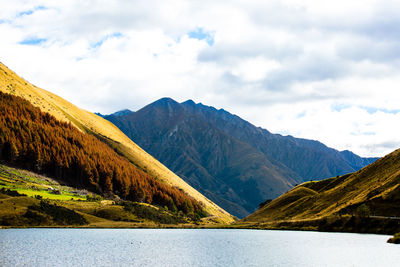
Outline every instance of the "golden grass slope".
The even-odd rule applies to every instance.
[[[364,204],[368,206],[371,210],[371,215],[375,215],[385,217],[400,217],[400,149],[387,155],[357,172],[339,177],[331,178],[316,182],[306,182],[294,188],[287,193],[279,197],[247,217],[243,220],[249,222],[269,222],[286,221],[309,220],[322,218],[333,215],[348,214],[356,214],[357,208]]]
[[[233,217],[214,203],[205,197],[162,164],[138,146],[110,122],[92,113],[77,107],[71,103],[58,96],[31,84],[20,77],[0,62],[0,91],[25,98],[44,112],[48,112],[60,120],[70,122],[82,131],[94,134],[106,141],[137,166],[154,177],[168,184],[179,188],[200,202],[204,204],[207,212],[213,216],[219,222],[229,223],[234,221]]]

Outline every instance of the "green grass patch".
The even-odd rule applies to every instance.
[[[77,196],[73,194],[69,193],[61,193],[60,195],[45,191],[39,191],[27,189],[17,189],[18,192],[24,194],[28,195],[26,196],[34,197],[38,195],[42,197],[42,198],[56,200],[86,200],[86,198],[81,196]]]
[[[28,185],[20,184],[13,185],[15,184],[7,184],[5,185],[0,185],[0,188],[2,188],[16,191],[21,194],[24,194],[30,197],[41,196],[41,197],[46,199],[61,200],[86,200],[86,196],[81,196],[68,192],[60,192],[60,194],[56,194],[52,192],[47,190],[47,188],[43,188],[43,189],[37,187],[35,188],[28,188],[32,186]]]
[[[21,170],[2,165],[0,165],[0,188],[6,188],[4,189],[14,190],[22,194],[32,197],[38,196],[44,199],[59,200],[86,200],[86,196],[73,193],[74,189],[67,186],[60,185],[58,182],[47,177],[42,176],[23,170]]]

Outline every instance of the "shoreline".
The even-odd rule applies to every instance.
[[[351,231],[345,231],[335,230],[337,231],[321,230],[311,228],[305,229],[307,228],[273,227],[246,226],[221,225],[223,226],[196,226],[190,225],[186,226],[178,225],[174,226],[174,225],[150,226],[143,225],[141,226],[118,226],[114,227],[110,226],[99,227],[93,226],[59,226],[55,225],[53,226],[0,226],[0,230],[11,229],[183,229],[207,229],[246,230],[256,230],[279,231],[293,231],[310,232],[333,233],[342,233],[363,234],[367,234],[382,235],[391,236],[395,234],[369,231],[371,232]]]

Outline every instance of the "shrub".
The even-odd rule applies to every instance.
[[[96,201],[101,201],[102,198],[98,195],[86,195],[86,200],[89,201],[95,202]]]
[[[363,218],[368,217],[369,217],[371,212],[370,211],[369,207],[364,203],[365,204],[360,205],[356,210],[356,214],[361,217]]]
[[[84,217],[74,211],[64,207],[55,205],[45,200],[41,200],[39,205],[33,205],[28,207],[28,210],[25,216],[32,216],[32,211],[36,211],[48,215],[52,218],[55,223],[65,225],[82,225],[88,223]]]
[[[264,201],[265,202],[260,203],[258,208],[260,209],[268,204],[272,201],[272,199],[268,199]]]
[[[163,212],[161,210],[157,210],[156,208],[137,203],[125,201],[123,204],[125,210],[132,213],[133,214],[140,218],[145,219],[151,220],[159,223],[168,224],[174,224],[187,222],[184,219],[178,216]]]
[[[24,217],[30,220],[32,224],[38,225],[43,224],[47,222],[48,222],[47,218],[41,214],[28,208],[27,212],[24,215]]]
[[[25,194],[21,194],[18,192],[17,191],[4,188],[0,188],[0,193],[2,193],[13,197],[24,196],[28,196]]]
[[[395,234],[392,238],[390,238],[387,242],[389,243],[400,244],[400,233]]]

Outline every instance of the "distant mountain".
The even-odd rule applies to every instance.
[[[306,182],[294,188],[290,191],[262,207],[254,213],[242,220],[250,224],[255,223],[273,226],[277,223],[288,226],[306,226],[308,221],[309,225],[317,224],[318,229],[325,229],[331,231],[346,231],[388,233],[392,234],[400,230],[400,226],[396,218],[400,218],[400,148],[364,168],[354,173],[313,182]]]
[[[118,116],[122,116],[127,115],[131,113],[132,113],[132,111],[128,109],[125,109],[118,111],[110,115]],[[101,117],[105,117],[106,115],[99,113],[95,112],[94,114],[95,114]]]
[[[357,170],[362,168],[376,161],[379,158],[364,158],[360,157],[352,152],[348,150],[345,150],[340,152],[341,154],[348,162],[353,168]]]
[[[118,154],[122,156],[132,164],[142,173],[150,177],[150,184],[154,186],[154,181],[163,185],[154,187],[153,186],[154,196],[158,194],[157,191],[162,192],[161,187],[177,190],[191,197],[201,204],[205,210],[210,216],[211,220],[215,221],[228,223],[234,221],[233,217],[205,197],[149,154],[147,153],[124,134],[114,125],[108,121],[90,112],[83,110],[62,98],[50,92],[37,87],[24,80],[0,62],[0,91],[4,93],[20,97],[26,100],[32,105],[39,108],[44,113],[52,115],[56,120],[70,124],[78,131],[95,137],[112,148],[104,157],[114,157]],[[118,164],[119,160],[114,160],[114,167],[106,167],[103,174],[109,174],[111,170],[116,170],[120,169],[124,172],[131,172],[121,164]],[[23,144],[24,151],[32,145],[31,141],[26,140]],[[71,154],[67,153],[63,153],[61,158],[64,157],[71,159]],[[70,162],[66,165],[61,165],[67,169],[73,169]],[[122,174],[118,176],[130,180],[129,175]],[[86,171],[93,168],[93,166],[87,166],[82,169]],[[144,183],[146,179],[141,176],[139,184]],[[65,164],[57,159],[56,164]],[[33,137],[29,132],[26,137]],[[108,177],[103,175],[106,179],[105,180],[108,184]],[[96,177],[96,173],[92,174],[90,177]],[[63,170],[63,174],[70,170]],[[60,173],[56,177],[65,175]],[[130,182],[126,183],[128,189]],[[27,126],[21,126],[24,130]],[[81,152],[87,152],[86,148]],[[100,183],[100,187],[104,190],[104,188]],[[0,132],[0,136],[3,137],[2,132]],[[16,131],[21,130],[16,127]],[[177,196],[181,195],[177,191]],[[94,156],[99,153],[93,153]],[[58,147],[54,146],[53,150]],[[18,139],[20,143],[22,139]],[[133,184],[130,185],[134,188]]]
[[[127,115],[133,113],[132,111],[128,109],[126,109],[113,113],[114,116],[122,116]]]
[[[289,190],[295,185],[309,179],[315,180],[339,175],[355,171],[364,166],[376,160],[375,158],[366,159],[349,152],[341,152],[327,147],[320,142],[273,134],[266,130],[255,126],[237,116],[222,109],[218,110],[212,107],[194,103],[191,99],[181,104],[169,98],[163,98],[135,112],[120,116],[114,114],[104,117],[119,128],[134,141],[206,196],[231,213],[239,217],[243,217],[254,211],[259,203],[269,198],[274,198]]]

